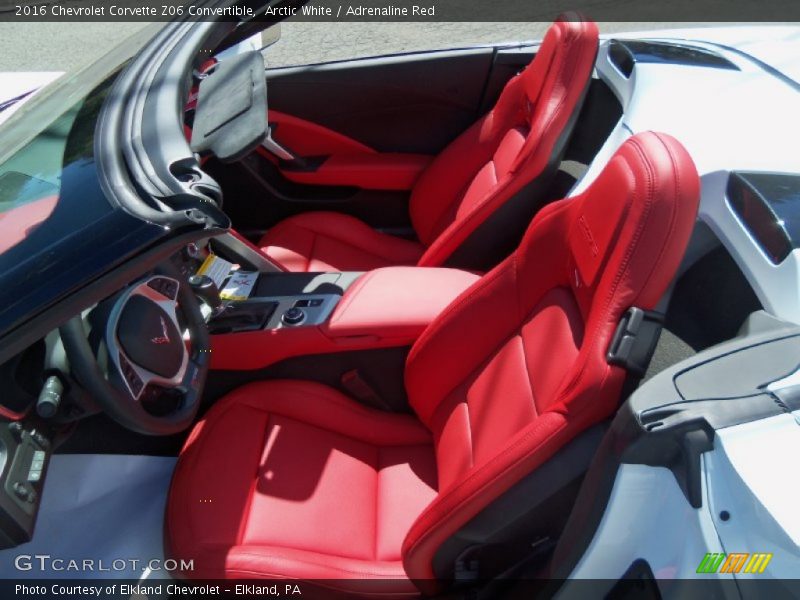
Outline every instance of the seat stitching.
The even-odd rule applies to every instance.
[[[308,255],[305,269],[307,272],[310,271],[312,261],[313,261],[314,250],[316,246],[317,237],[318,233],[311,231],[311,244]]]
[[[244,519],[242,521],[237,537],[239,545],[243,543],[245,532],[248,531],[250,519],[252,515],[252,505],[256,490],[258,479],[260,463],[260,457],[256,464],[256,467],[249,490],[246,502]],[[262,437],[261,449],[265,449],[270,427],[271,415],[267,411],[264,430]]]
[[[374,251],[355,244],[350,240],[338,237],[327,232],[322,232],[303,225],[292,223],[291,226],[310,232],[315,240],[317,236],[322,237],[326,237],[339,243],[361,251],[373,257],[389,262],[388,256],[379,254]],[[387,238],[392,241],[406,242],[407,240],[388,234],[378,232],[366,226],[370,233],[379,236],[375,239],[382,239]]]
[[[639,141],[639,140],[631,138],[631,146],[642,161],[647,174],[645,199],[644,208],[641,221],[638,225],[629,248],[626,252],[621,263],[621,268],[612,284],[601,314],[608,314],[608,308],[616,294],[619,282],[628,272],[630,265],[630,259],[635,253],[642,238],[642,232],[646,230],[655,196],[654,187],[655,177],[653,167]],[[644,280],[633,302],[637,301],[643,290],[647,288],[666,250],[667,241],[661,248],[657,257],[651,264],[651,268]],[[559,397],[559,401],[580,382],[585,371],[587,362],[586,360],[567,387],[562,392]],[[655,136],[666,150],[671,162],[673,173],[677,173],[674,157],[667,146],[660,137]],[[673,210],[667,234],[671,235],[677,223],[677,210]],[[596,327],[591,332],[592,340],[590,346],[596,346]],[[676,177],[676,185],[675,198],[679,199],[680,186]]]
[[[202,432],[194,442],[196,444],[192,451],[191,464],[194,464],[200,452],[206,447],[208,439],[208,435],[203,436]],[[209,411],[200,423],[205,423],[207,428],[205,433],[208,434],[212,427],[210,424],[209,417],[213,411]],[[218,411],[220,416],[224,415],[230,411],[236,404],[232,404],[228,406],[221,406]],[[189,518],[189,530],[193,533],[193,537],[197,538],[193,519]],[[185,514],[191,515],[191,509],[187,495],[185,505]],[[169,523],[170,539],[175,537],[171,526],[172,520],[168,519]],[[182,466],[185,468],[185,464]]]
[[[276,560],[284,562],[304,564],[349,574],[354,575],[367,575],[367,576],[384,578],[392,573],[381,573],[376,571],[349,569],[321,563],[305,559],[291,558],[274,554],[257,554],[253,552],[244,552],[240,551],[236,554],[243,557],[262,558]],[[232,573],[244,573],[263,574],[259,571],[251,571],[250,569],[234,568],[226,570]],[[405,576],[405,571],[399,561],[392,561],[400,567],[400,573]],[[337,556],[330,554],[326,554],[314,553],[323,556]],[[281,546],[272,546],[278,548]],[[293,548],[286,548],[290,550]]]
[[[535,417],[538,417],[540,413],[536,400],[536,395],[534,390],[531,371],[528,367],[528,363],[526,347],[524,338],[520,329],[518,336],[520,339],[520,344],[522,349],[523,363],[526,373],[526,377],[529,387],[531,395],[531,399],[535,414]]]
[[[495,206],[498,202],[498,196],[516,180],[508,177],[502,185],[498,183],[494,189],[489,191],[484,199],[476,205],[475,210],[468,213],[463,219],[455,221],[442,231],[430,246],[425,254],[430,254],[432,250],[444,251],[441,247],[447,241],[457,239],[459,235],[468,235],[475,231],[476,227],[469,228],[477,218],[487,212],[489,206]],[[548,130],[561,114],[569,96],[569,92],[565,89],[559,96],[559,101],[552,109],[549,116],[545,121],[544,131]],[[526,151],[527,156],[526,161],[537,154],[541,145],[544,141],[545,135],[539,135],[531,145]],[[572,69],[568,78],[571,83],[577,70],[579,61],[575,60],[571,64]],[[544,165],[541,170],[531,178],[530,182],[536,180],[544,169]],[[557,135],[550,147],[551,154],[557,142]],[[568,117],[578,110],[576,105],[569,113]],[[519,166],[514,165],[511,172],[516,172]],[[566,64],[560,68],[566,72]],[[484,221],[478,220],[478,226]],[[543,83],[541,91],[545,87]]]
[[[358,575],[369,575],[373,576],[381,574],[367,570],[348,569],[341,567],[335,566],[300,558],[291,558],[284,556],[273,554],[263,554],[238,550],[236,556],[270,559],[288,562],[295,562],[330,569],[344,573],[348,573]],[[303,552],[312,552],[320,556],[334,556],[348,560],[360,561],[359,560],[346,557],[340,557],[336,555],[323,554],[318,552],[310,551]],[[280,546],[270,546],[273,548],[279,548],[293,550],[293,548]],[[241,569],[231,569],[231,571],[238,571],[247,572],[247,570]],[[397,564],[402,567],[399,561],[389,561]],[[246,547],[255,547],[253,546],[243,546]],[[255,570],[254,573],[259,573]]]

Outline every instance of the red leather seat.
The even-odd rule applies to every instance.
[[[238,389],[215,405],[190,435],[177,466],[168,503],[167,538],[172,555],[196,560],[192,577],[280,577],[338,580],[341,587],[360,585],[357,591],[406,593],[414,589],[410,582],[432,587],[436,551],[463,526],[582,431],[613,414],[617,406],[625,372],[607,363],[606,352],[621,315],[631,306],[653,309],[673,278],[696,220],[700,183],[692,160],[677,140],[662,134],[644,133],[627,140],[598,177],[579,197],[550,204],[537,215],[516,252],[466,290],[419,336],[406,361],[405,382],[413,415],[391,414],[364,407],[330,388],[301,381],[261,382]]]
[[[353,217],[327,212],[312,212],[286,219],[267,232],[259,244],[270,260],[290,271],[358,271],[393,265],[440,266],[484,225],[488,230],[481,231],[480,244],[486,247],[508,235],[510,224],[529,222],[542,198],[546,180],[555,172],[589,84],[598,46],[598,31],[594,22],[561,20],[550,27],[535,58],[527,68],[508,82],[494,107],[441,152],[422,173],[413,188],[409,203],[410,215],[419,243],[375,231]],[[487,222],[504,207],[506,211],[500,223]],[[540,183],[532,190],[531,182]]]
[[[396,265],[415,265],[426,250],[419,243],[376,231],[363,222],[349,215],[327,211],[306,213],[288,218],[269,231],[260,244],[271,260],[289,271],[300,272],[361,271]]]

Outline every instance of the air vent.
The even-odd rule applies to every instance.
[[[626,78],[631,76],[635,63],[668,64],[734,70],[739,70],[737,66],[719,54],[710,50],[674,43],[634,40],[611,40],[608,53],[611,61]]]
[[[796,248],[800,247],[800,176],[789,174],[732,172],[729,179],[727,191],[727,199],[729,204],[747,230],[774,264],[779,264]]]

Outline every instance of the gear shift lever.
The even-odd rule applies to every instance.
[[[211,278],[206,275],[193,275],[188,278],[188,282],[193,292],[212,309],[212,314],[217,315],[224,309],[224,305],[222,301],[218,287]]]

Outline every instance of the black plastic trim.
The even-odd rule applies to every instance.
[[[629,78],[636,63],[671,64],[731,70],[740,70],[736,65],[718,53],[707,49],[671,42],[661,42],[645,40],[615,40],[610,40],[608,54],[610,59],[624,77]]]
[[[727,201],[731,208],[773,264],[778,264],[787,258],[792,251],[800,246],[800,176],[791,174],[744,172],[733,171],[729,177],[727,191]]]
[[[551,459],[519,481],[459,529],[438,548],[433,560],[433,570],[439,580],[459,580],[459,569],[472,564],[475,577],[483,579],[496,576],[504,569],[533,555],[534,542],[548,542],[552,546],[565,524],[569,505],[574,501],[580,484],[604,436],[609,423],[603,423],[584,431],[556,453]]]

